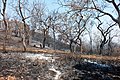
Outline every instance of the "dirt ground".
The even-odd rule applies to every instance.
[[[2,45],[3,39],[0,39],[0,62],[0,80],[120,80],[120,66],[119,61],[120,63],[120,57],[118,56],[115,57],[111,56],[90,55],[86,55],[78,54],[71,53],[57,50],[45,49],[41,49],[29,46],[27,46],[27,50],[25,53],[23,50],[22,45],[19,38],[11,37],[7,43],[8,44],[6,48],[6,49],[8,53],[3,53],[2,50],[3,50]],[[44,56],[43,54],[44,52]]]
[[[25,52],[26,53],[20,52],[14,52],[2,53],[1,51],[0,56],[0,80],[120,80],[120,66],[119,62],[113,61],[105,61],[90,59],[86,59],[75,57],[69,55],[69,56],[65,54],[50,54],[38,53],[40,54],[35,53],[31,53]]]

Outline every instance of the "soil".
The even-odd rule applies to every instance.
[[[120,66],[119,62],[111,61],[90,60],[86,59],[77,58],[77,57],[68,56],[64,54],[45,54],[41,53],[43,57],[44,56],[48,58],[38,58],[41,56],[37,57],[34,57],[34,59],[30,58],[32,57],[28,57],[24,56],[27,54],[27,55],[31,54],[35,55],[38,53],[26,53],[14,52],[2,53],[1,51],[0,56],[0,80],[120,80]]]

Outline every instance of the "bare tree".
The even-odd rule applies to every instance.
[[[81,54],[83,49],[82,48],[82,41],[81,37],[83,36],[81,36],[86,29],[86,25],[90,17],[89,15],[86,19],[83,19],[83,18],[82,14],[80,18],[80,14],[79,16],[78,13],[77,13],[75,21],[74,30],[73,29],[74,32],[72,33],[75,33],[73,39],[70,39],[70,44],[71,42],[70,46],[70,48],[72,43],[73,43],[80,46],[80,50]],[[75,48],[74,47],[74,49],[75,49]]]
[[[33,26],[31,26],[33,30],[38,29],[40,26],[41,28],[42,23],[41,25],[41,22],[46,15],[45,14],[46,7],[44,3],[38,1],[34,1],[32,4],[32,8],[30,13],[32,17],[31,17],[30,21],[31,19],[31,25]]]
[[[46,42],[47,37],[48,39],[49,29],[51,26],[51,18],[52,20],[51,16],[47,16],[46,18],[41,20],[40,22],[42,23],[41,28],[43,31],[43,48],[45,48]]]
[[[45,7],[43,3],[38,2],[34,2],[33,4],[33,8],[31,12],[32,17],[31,18],[32,25],[33,29],[38,29],[39,28],[41,32],[42,30],[43,37],[43,41],[42,42],[43,46],[41,47],[45,48],[46,40],[48,36],[50,25],[51,27],[51,18],[52,20],[51,15],[46,15],[45,11]]]
[[[72,24],[71,26],[72,23],[70,23],[70,19],[67,15],[63,14],[61,14],[60,17],[60,22],[59,20],[60,24],[57,28],[56,26],[56,30],[60,33],[58,34],[61,34],[62,38],[61,36],[62,39],[61,39],[63,43],[69,43],[70,47],[70,51],[73,52],[72,45],[73,41],[72,40],[73,37],[72,32],[72,26],[71,28]]]
[[[86,19],[83,18],[82,14],[76,13],[73,12],[73,14],[69,13],[71,14],[63,14],[65,15],[62,14],[61,18],[60,25],[59,29],[56,30],[61,33],[64,39],[62,39],[66,42],[64,43],[69,43],[70,50],[71,52],[75,52],[77,47],[79,46],[80,48],[79,47],[81,54],[83,49],[82,48],[82,42],[81,37],[83,36],[81,36],[85,30],[86,28],[86,24],[90,17],[91,16],[86,16]]]
[[[23,47],[25,52],[27,47],[26,43],[27,45],[27,40],[29,36],[29,32],[27,30],[28,27],[25,20],[29,17],[25,17],[25,12],[23,12],[23,8],[24,8],[22,5],[22,4],[21,0],[18,0],[18,13],[21,18],[24,25],[23,30],[21,34],[22,34],[22,41]],[[23,3],[23,5],[24,5],[24,4]]]
[[[6,12],[7,0],[2,0],[3,6],[2,13],[1,14],[3,17],[3,19],[5,27],[5,34],[3,46],[3,51],[6,52],[6,42],[8,31],[7,33],[8,27],[6,19]]]
[[[93,53],[93,46],[92,33],[92,25],[93,27],[92,23],[89,29],[87,27],[86,29],[88,33],[90,41],[90,45],[89,43],[90,46],[89,54],[90,52],[90,54]]]
[[[114,33],[113,35],[113,32],[111,32],[107,35],[109,35],[108,42],[108,50],[107,55],[112,55],[114,49],[112,40],[114,39],[114,38],[119,36],[119,32],[116,30],[114,31],[113,29]]]
[[[93,52],[97,54],[99,53],[100,48],[99,48],[102,36],[101,37],[101,32],[100,34],[98,30],[97,32],[94,32],[93,35],[93,44],[94,42],[93,48]]]
[[[60,15],[59,17],[60,13],[59,15],[58,11],[54,11],[50,14],[51,16],[51,27],[50,28],[52,32],[53,40],[53,44],[52,42],[53,46],[53,49],[56,49],[56,44],[57,46],[56,39],[57,39],[56,36],[57,30],[56,30],[59,25]]]
[[[92,0],[93,6],[92,10],[93,9],[94,9],[101,13],[101,15],[99,17],[105,16],[106,15],[110,17],[113,21],[119,25],[119,29],[120,27],[120,1],[118,0],[119,1],[113,0],[103,0],[103,2],[103,4],[99,4],[99,1],[98,2],[94,0]],[[106,5],[108,5],[111,4],[110,6],[113,7],[114,11],[110,12],[107,12],[105,9],[108,7],[110,7]],[[115,16],[112,14],[113,12],[117,13]],[[98,6],[98,4],[100,5],[102,6]],[[117,14],[117,19],[116,17]],[[101,2],[102,0],[100,0]],[[104,3],[105,3],[106,4],[104,4]]]
[[[113,25],[109,26],[105,31],[101,26],[103,23],[97,18],[98,19],[100,23],[98,24],[97,28],[100,32],[103,38],[102,40],[101,38],[100,49],[99,55],[100,53],[100,55],[103,54],[103,51],[105,44],[109,43],[108,42],[108,38],[107,40],[108,34],[114,29],[110,29],[116,24],[111,24]]]
[[[112,51],[112,46],[111,41],[112,43],[113,35],[111,38],[111,33],[109,33],[108,46],[108,53],[106,54],[111,55],[111,53],[113,50]]]
[[[68,35],[70,44],[70,51],[72,51],[72,44],[79,45],[80,47],[80,51],[82,54],[82,43],[81,36],[84,31],[85,31],[87,22],[88,22],[89,18],[91,18],[92,14],[91,16],[92,13],[89,9],[88,7],[91,3],[91,1],[87,0],[83,1],[85,0],[66,0],[63,2],[60,0],[58,1],[58,5],[59,4],[62,6],[66,7],[69,9],[65,12],[70,15],[67,16],[71,18],[68,18],[68,23],[67,25],[72,28],[69,30],[73,31],[70,33],[73,33]]]

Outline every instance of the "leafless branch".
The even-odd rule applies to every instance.
[[[104,12],[104,11],[99,9],[99,8],[96,7],[96,5],[93,0],[92,1],[95,8],[95,10],[96,10],[102,13],[111,17],[111,19],[117,23],[119,23],[118,20],[113,17],[110,13]]]
[[[120,10],[118,6],[117,5],[114,0],[112,0],[112,3],[118,13],[119,16],[120,14]]]

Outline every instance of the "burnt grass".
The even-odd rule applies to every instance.
[[[15,76],[16,80],[54,80],[54,78],[56,74],[54,71],[50,71],[49,69],[54,66],[55,69],[61,72],[61,75],[60,75],[58,80],[120,80],[120,66],[119,62],[111,61],[103,61],[91,60],[92,62],[90,62],[84,59],[74,57],[65,55],[66,54],[52,54],[54,59],[54,55],[55,56],[59,57],[54,60],[56,61],[49,61],[36,59],[34,60],[29,59],[22,56],[21,53],[0,53],[0,77]],[[98,63],[92,63],[95,62],[94,61]],[[23,52],[22,54],[24,54]]]

